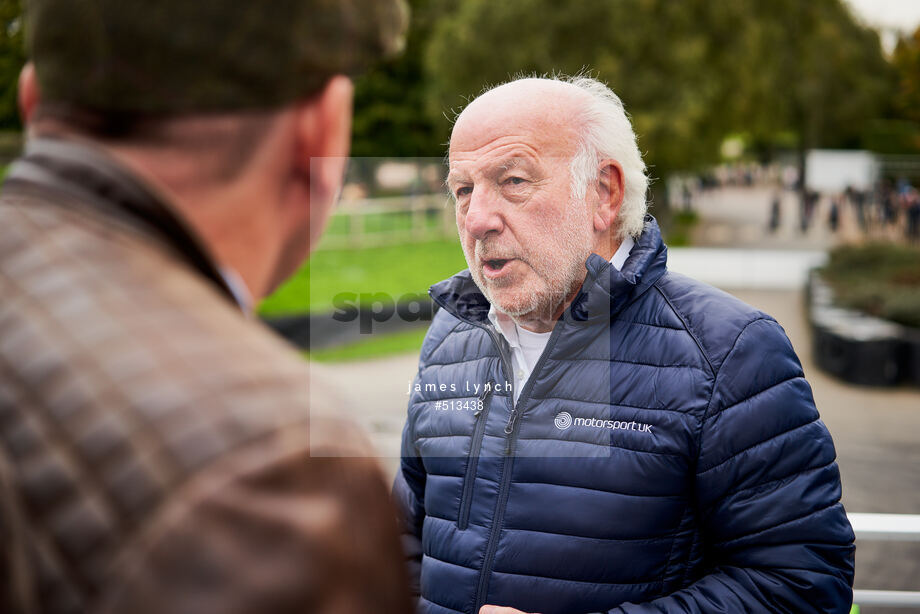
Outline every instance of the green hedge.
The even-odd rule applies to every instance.
[[[872,243],[859,246],[844,246],[834,249],[830,254],[828,264],[822,269],[822,276],[833,287],[838,305],[857,310],[911,327],[920,328],[920,248],[886,243]]]

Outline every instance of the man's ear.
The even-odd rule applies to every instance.
[[[300,193],[297,199],[298,206],[293,209],[299,219],[306,212],[308,233],[308,249],[312,249],[318,242],[342,185],[350,144],[353,86],[349,78],[339,75],[330,79],[318,94],[295,105],[294,128],[294,151],[291,172]],[[300,208],[304,198],[309,204],[308,208]]]
[[[322,202],[334,200],[341,186],[350,146],[353,86],[349,77],[338,75],[331,78],[319,93],[298,105],[295,125],[297,150],[294,164],[298,166],[297,172],[309,178],[311,203],[315,198]]]
[[[40,100],[40,93],[33,63],[28,61],[23,67],[19,75],[17,100],[21,119],[24,125],[29,123],[33,113]]]
[[[622,169],[619,163],[612,159],[604,159],[599,164],[599,171],[596,186],[598,202],[594,215],[593,222],[595,231],[604,232],[610,229],[614,224],[623,201],[625,187]]]

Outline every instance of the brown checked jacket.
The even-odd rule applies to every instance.
[[[353,427],[328,415],[338,409],[330,392],[321,390],[322,375],[240,310],[208,254],[165,201],[132,174],[89,144],[36,138],[9,170],[0,198],[0,613],[270,613],[407,613],[410,609],[395,522],[385,482],[363,439]]]

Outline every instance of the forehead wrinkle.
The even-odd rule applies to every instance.
[[[462,148],[474,153],[502,138],[510,138],[529,142],[544,154],[559,156],[571,155],[580,137],[580,122],[578,118],[585,103],[586,94],[570,84],[540,80],[524,80],[503,85],[484,94],[470,103],[457,119],[450,142],[451,154]]]
[[[492,138],[486,142],[473,149],[457,149],[455,146],[456,139],[452,139],[452,141],[449,153],[449,158],[454,156],[454,154],[461,154],[465,157],[480,158],[491,153],[507,149],[513,147],[520,147],[532,156],[538,156],[538,150],[530,142],[534,140],[532,136],[512,134],[501,134]]]
[[[470,161],[479,167],[472,169],[474,173],[480,173],[488,175],[507,172],[515,167],[522,166],[532,167],[533,164],[539,164],[539,160],[529,152],[524,152],[526,155],[520,155],[515,152],[510,155],[504,156],[494,161],[489,160],[484,162],[480,159]],[[464,168],[459,168],[452,162],[452,167],[447,175],[446,182],[449,185],[470,180],[470,175]]]
[[[512,166],[526,162],[539,163],[541,157],[537,149],[529,144],[518,141],[503,143],[485,152],[481,151],[490,144],[469,152],[454,152],[461,154],[452,156],[449,160],[449,176],[459,174],[471,167],[473,171],[487,167],[501,167],[503,170]],[[500,136],[497,140],[505,138]]]
[[[455,132],[452,139],[448,157],[449,168],[453,169],[459,164],[466,166],[468,162],[477,165],[484,161],[490,161],[502,156],[517,157],[531,160],[538,164],[549,158],[567,158],[574,155],[578,141],[577,134],[573,126],[552,122],[546,122],[547,118],[540,118],[520,134],[516,130],[512,135],[500,130],[497,136],[494,130],[484,129],[468,123],[460,132]],[[489,138],[483,144],[482,138]]]

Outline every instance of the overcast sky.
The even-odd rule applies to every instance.
[[[881,40],[883,48],[889,53],[893,50],[897,40],[896,31],[911,33],[920,25],[920,0],[843,0],[851,6],[855,15],[865,23],[881,30]]]
[[[912,31],[920,24],[920,0],[844,0],[854,9],[854,13],[870,25]]]

